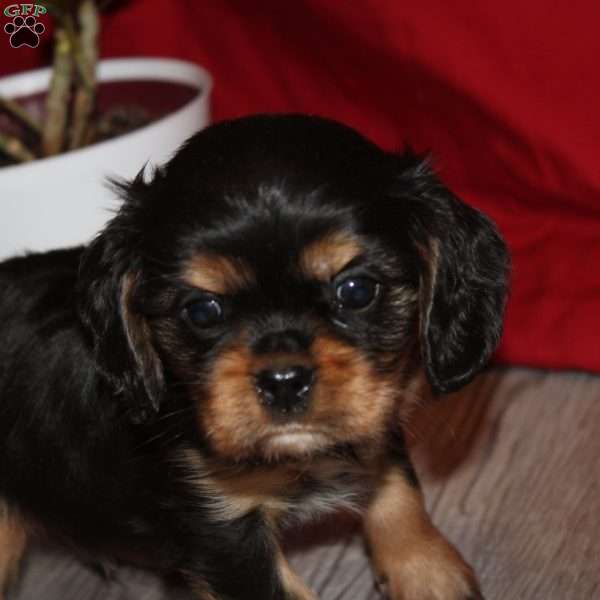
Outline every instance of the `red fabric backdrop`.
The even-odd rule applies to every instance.
[[[581,0],[575,4],[538,0],[501,2],[364,0],[325,2],[321,0],[261,0],[132,0],[126,7],[105,17],[102,56],[155,55],[191,59],[207,67],[215,77],[213,112],[215,120],[261,111],[301,111],[327,115],[347,122],[390,149],[408,142],[419,150],[430,150],[443,179],[464,199],[492,215],[510,244],[514,263],[513,286],[504,339],[497,360],[526,365],[600,371],[600,72],[599,3],[595,0]],[[10,48],[7,36],[0,31],[0,72],[9,73],[48,62],[49,30],[40,49]]]

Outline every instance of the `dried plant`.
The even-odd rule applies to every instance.
[[[38,0],[39,4],[45,7],[55,21],[52,75],[46,99],[43,123],[39,123],[16,102],[0,96],[0,112],[6,113],[25,135],[20,137],[0,132],[0,151],[14,162],[26,162],[38,158],[52,156],[64,151],[80,148],[93,140],[91,117],[95,108],[97,82],[96,77],[100,23],[99,12],[119,3],[109,0]]]

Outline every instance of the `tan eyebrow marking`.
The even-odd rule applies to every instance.
[[[184,270],[183,275],[185,282],[192,286],[217,294],[225,294],[234,292],[254,282],[254,272],[243,259],[210,253],[201,253],[191,259]]]
[[[345,232],[333,232],[307,246],[300,255],[300,267],[307,276],[322,281],[329,281],[336,275],[351,261],[363,253],[364,249],[358,239]]]

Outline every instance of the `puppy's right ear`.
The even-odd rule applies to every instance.
[[[422,360],[430,384],[435,393],[448,393],[459,389],[470,381],[487,362],[499,342],[507,293],[510,260],[507,248],[494,224],[480,212],[461,201],[450,192],[430,169],[427,161],[420,161],[408,153],[403,159],[405,164],[396,182],[395,197],[402,223],[408,226],[409,234],[421,264],[420,285],[420,335]]]
[[[136,208],[138,199],[147,187],[141,172],[131,184],[116,184],[125,201],[118,213],[84,251],[80,265],[77,290],[80,321],[91,342],[98,370],[115,395],[123,399],[127,413],[134,422],[147,421],[158,412],[163,392],[163,372],[161,363],[152,345],[150,330],[145,318],[135,310],[135,296],[142,273],[142,258],[139,254],[139,244],[141,233],[136,223]]]

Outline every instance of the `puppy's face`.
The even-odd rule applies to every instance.
[[[94,321],[113,306],[119,308],[126,350],[119,360],[116,342],[108,350],[113,356],[100,356],[101,367],[111,379],[123,378],[137,400],[145,398],[158,409],[169,397],[183,395],[193,410],[199,433],[214,453],[232,459],[301,459],[331,448],[377,443],[391,427],[399,409],[412,399],[404,392],[408,379],[421,364],[437,390],[452,389],[468,379],[487,357],[498,339],[504,292],[505,251],[489,222],[451,197],[414,159],[385,154],[350,129],[312,117],[255,117],[219,125],[197,134],[150,184],[137,180],[126,188],[126,206],[89,250],[82,273],[105,261],[104,274],[88,285],[113,296],[82,315],[98,336]],[[457,212],[466,211],[458,233],[472,264],[448,266],[459,250],[444,229],[458,222]],[[493,280],[478,300],[471,297],[467,279]],[[476,320],[474,333],[465,332],[460,320],[469,310]],[[470,227],[479,247],[475,252],[463,233]],[[432,190],[438,192],[430,206],[421,207]]]
[[[260,456],[270,458],[301,456],[340,444],[374,442],[388,429],[394,404],[399,396],[417,328],[417,285],[409,257],[397,256],[378,241],[334,223],[304,223],[304,232],[292,215],[288,215],[288,194],[277,191],[281,205],[264,211],[263,199],[254,197],[239,213],[242,222],[254,208],[260,212],[238,236],[212,227],[205,232],[210,241],[193,243],[170,285],[139,296],[141,309],[148,317],[156,350],[174,385],[184,386],[196,409],[199,427],[214,450],[230,457]],[[240,246],[240,237],[255,237],[255,243]]]

